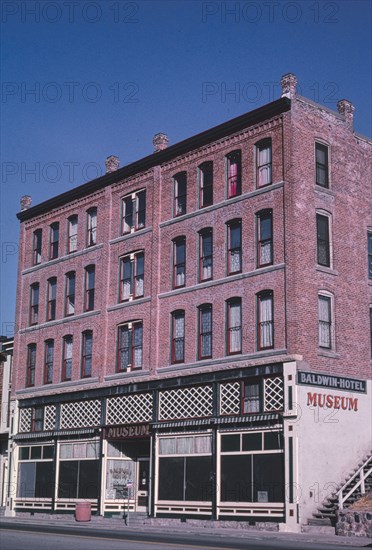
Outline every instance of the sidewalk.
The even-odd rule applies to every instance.
[[[207,535],[224,538],[233,537],[237,539],[248,538],[252,540],[274,539],[291,542],[298,542],[320,544],[331,547],[335,545],[343,545],[347,547],[357,547],[372,548],[372,539],[363,537],[344,537],[314,532],[298,533],[292,533],[273,531],[256,530],[253,526],[245,529],[200,527],[187,522],[179,522],[179,525],[166,526],[162,525],[129,525],[125,525],[124,520],[115,518],[107,518],[92,516],[92,521],[86,522],[76,522],[75,518],[71,515],[61,518],[31,518],[17,517],[13,518],[5,517],[0,517],[0,523],[3,528],[8,524],[15,524],[48,530],[62,528],[67,528],[79,531],[88,529],[94,531],[124,533],[141,531],[148,533],[190,534]]]

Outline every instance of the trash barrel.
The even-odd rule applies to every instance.
[[[79,522],[91,521],[91,503],[89,502],[81,502],[76,504],[75,515],[75,520]]]

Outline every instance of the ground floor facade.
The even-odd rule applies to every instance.
[[[367,410],[370,391],[365,381],[352,388],[334,387],[338,379],[318,379],[314,373],[300,371],[296,360],[255,366],[241,367],[202,374],[127,384],[83,392],[19,400],[14,419],[17,428],[11,438],[11,463],[7,504],[8,515],[23,511],[59,513],[73,513],[78,502],[90,500],[93,513],[108,515],[142,512],[154,517],[187,517],[279,522],[295,530],[312,504],[313,483],[319,484],[318,496],[325,489],[321,472],[314,481],[311,477],[311,463],[316,455],[316,441],[326,444],[335,426],[312,421],[317,408],[332,413],[342,428],[349,424],[354,433],[356,426],[362,432],[368,429],[361,421]],[[359,449],[351,448],[346,461],[338,456],[336,463],[341,476],[342,465],[357,459],[362,450],[364,438],[360,432],[360,440],[352,435]],[[333,384],[332,391],[321,384]]]

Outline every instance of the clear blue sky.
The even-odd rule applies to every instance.
[[[333,108],[340,98],[350,99],[356,107],[355,126],[358,132],[371,136],[371,2],[367,0],[294,0],[205,1],[140,0],[135,2],[115,1],[65,1],[3,1],[1,5],[2,28],[1,169],[1,318],[0,333],[10,336],[13,329],[16,285],[19,199],[24,194],[32,195],[33,205],[104,173],[104,159],[111,154],[120,156],[121,166],[152,153],[152,136],[159,131],[167,133],[172,144],[280,97],[279,81],[283,73],[293,72],[297,75],[303,95]]]

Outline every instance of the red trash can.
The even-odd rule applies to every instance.
[[[81,502],[76,504],[75,515],[75,520],[79,522],[91,521],[91,503],[89,502]]]

